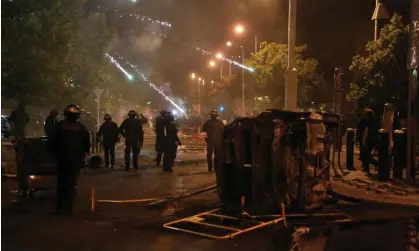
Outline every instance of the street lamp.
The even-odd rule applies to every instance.
[[[389,19],[389,15],[384,4],[380,3],[380,1],[378,0],[376,0],[376,5],[372,18],[375,22],[374,36],[374,40],[375,42],[378,38],[378,19]]]
[[[192,79],[195,79],[196,77],[195,73],[192,73],[191,76]]]
[[[244,26],[243,26],[239,24],[235,26],[235,31],[237,34],[241,34],[244,33]]]
[[[245,88],[244,71],[244,67],[242,67],[242,110],[244,114],[242,115],[245,115]],[[240,47],[241,49],[241,62],[243,66],[244,64],[244,46],[241,45],[237,47]],[[227,41],[226,44],[229,48],[230,47],[233,45],[230,41]],[[231,62],[230,64],[230,68],[229,70],[231,76]],[[237,31],[237,26],[236,29]]]
[[[215,61],[211,60],[209,63],[210,68],[211,67],[215,67],[216,64]]]
[[[222,59],[223,58],[223,54],[219,52],[217,53],[216,54],[216,58],[218,59]]]
[[[293,111],[297,111],[297,80],[296,57],[295,51],[296,29],[296,18],[297,4],[297,0],[289,0],[289,4],[288,27],[288,63],[286,73],[285,96],[285,109]]]

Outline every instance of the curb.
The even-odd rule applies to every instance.
[[[343,183],[342,180],[331,180],[332,191],[337,194],[357,201],[377,204],[397,206],[412,207],[419,208],[419,200],[415,199],[399,198],[395,196],[391,196],[384,194],[377,193],[374,191],[369,191],[354,187],[348,184]]]

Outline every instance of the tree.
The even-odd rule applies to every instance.
[[[64,86],[67,75],[66,64],[74,47],[76,32],[79,25],[78,20],[82,15],[84,0],[65,1],[61,0],[40,1],[30,0],[16,0],[3,3],[2,22],[2,75],[3,79],[2,90],[2,97],[9,99],[17,99],[21,104],[30,103],[47,103],[51,97],[58,99],[57,95]]]
[[[208,88],[208,96],[211,98],[217,95],[221,92],[225,91],[225,89],[232,85],[236,80],[236,76],[235,75],[231,75],[229,76],[225,76],[221,79],[212,83],[208,83],[210,84]]]
[[[397,109],[404,109],[407,98],[408,71],[407,66],[408,44],[408,27],[402,23],[402,17],[396,14],[392,18],[389,24],[385,25],[381,30],[379,39],[376,41],[371,41],[367,43],[366,48],[367,56],[356,55],[353,59],[349,70],[353,73],[354,78],[350,85],[350,90],[347,99],[355,104],[359,108],[367,106],[372,106],[381,110],[386,102],[393,103]]]
[[[247,65],[248,65],[255,69],[255,74],[257,85],[262,96],[268,95],[270,99],[277,100],[284,100],[285,86],[285,75],[287,67],[288,50],[286,44],[263,42],[259,51],[252,55],[251,59],[247,60]],[[298,82],[299,86],[298,91],[298,101],[300,107],[306,107],[313,101],[317,103],[320,102],[319,97],[324,95],[317,95],[316,89],[321,87],[324,83],[323,78],[319,71],[318,62],[316,59],[303,57],[303,54],[307,47],[305,46],[296,47],[296,63],[298,75]]]
[[[116,35],[116,30],[106,24],[106,18],[104,14],[98,13],[91,13],[88,17],[80,21],[80,27],[75,42],[75,49],[72,51],[70,59],[67,64],[68,70],[68,76],[65,87],[62,94],[66,97],[67,102],[78,103],[87,106],[91,106],[94,99],[93,89],[98,88],[105,88],[114,90],[115,88],[108,84],[110,78],[109,73],[109,67],[113,67],[109,61],[105,56],[105,53],[109,52],[111,44]]]

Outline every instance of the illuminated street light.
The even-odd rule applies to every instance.
[[[212,79],[211,84],[214,84],[214,81]]]
[[[191,76],[192,79],[195,79],[196,77],[195,73],[192,73]]]
[[[231,41],[227,41],[226,44],[226,46],[231,47],[232,46],[232,42]]]
[[[200,77],[197,79],[200,81],[203,79]]]
[[[242,34],[244,31],[244,27],[241,25],[236,25],[235,30],[236,33],[238,34]]]
[[[215,67],[216,64],[215,61],[211,60],[209,63],[210,67]]]
[[[221,59],[223,58],[223,54],[221,53],[216,53],[216,58]]]

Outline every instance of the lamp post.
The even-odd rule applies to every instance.
[[[95,100],[97,103],[97,128],[98,126],[97,130],[99,130],[100,122],[100,101],[101,95],[104,90],[99,88],[95,88],[97,89],[94,89],[95,96]]]
[[[244,71],[244,67],[242,67],[242,107],[243,117],[246,114],[245,109],[245,86]],[[242,65],[244,65],[244,46],[240,46],[242,54],[241,57],[242,61]]]
[[[380,0],[376,0],[376,4],[374,12],[372,17],[372,21],[373,19],[375,23],[374,30],[374,41],[377,41],[378,37],[378,20],[381,19],[389,19],[389,15],[384,4],[380,3]]]
[[[285,109],[293,111],[297,111],[297,79],[296,58],[295,51],[296,29],[296,14],[297,0],[289,0],[289,8],[288,31],[288,62],[286,79],[285,92]]]

